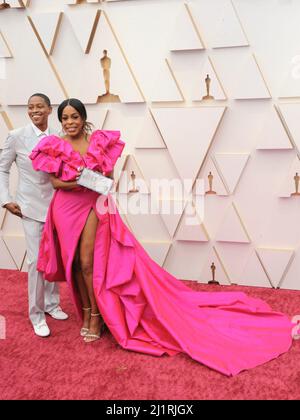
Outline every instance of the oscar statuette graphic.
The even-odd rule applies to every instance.
[[[210,171],[208,177],[209,185],[209,189],[205,194],[209,195],[213,195],[218,194],[212,189],[213,187],[213,181],[214,177],[212,173]]]
[[[295,185],[295,192],[290,195],[292,196],[300,196],[299,187],[300,177],[298,173],[296,173],[294,177]]]
[[[139,191],[138,187],[137,189],[135,183],[136,179],[136,176],[134,171],[131,172],[132,190],[131,188],[129,191],[129,193],[135,193],[139,192]]]
[[[203,96],[202,100],[212,100],[215,98],[211,95],[210,94],[211,80],[209,74],[207,74],[207,76],[205,80],[206,86],[207,95],[205,96]]]
[[[106,92],[98,97],[98,103],[117,103],[121,102],[119,96],[115,95],[110,92],[111,74],[111,70],[112,62],[111,58],[108,55],[108,51],[104,49],[103,54],[104,54],[100,61],[101,66],[103,70],[103,75]]]
[[[216,279],[216,267],[214,263],[214,261],[211,266],[212,276],[212,280],[208,282],[208,284],[215,285],[219,285],[219,283],[220,282],[216,281],[215,277]]]
[[[4,0],[0,5],[0,10],[7,9],[11,7],[7,2],[6,4],[6,0]]]

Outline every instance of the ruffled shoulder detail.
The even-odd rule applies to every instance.
[[[32,161],[33,168],[38,171],[46,172],[50,174],[54,174],[64,180],[69,180],[77,176],[77,168],[82,165],[82,160],[79,154],[75,152],[70,144],[59,137],[54,135],[50,135],[43,138],[33,150],[29,157]],[[68,173],[65,173],[65,168],[61,164],[66,163],[68,167]]]
[[[90,146],[84,160],[90,169],[106,173],[110,173],[113,169],[115,165],[117,160],[121,155],[125,146],[125,142],[120,139],[121,134],[120,131],[112,131],[98,130],[92,133],[90,141]]]

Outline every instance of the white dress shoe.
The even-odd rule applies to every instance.
[[[52,311],[47,313],[56,320],[67,320],[69,317],[66,313],[62,311],[62,309],[58,306]]]
[[[45,338],[49,336],[50,336],[50,330],[46,323],[45,322],[37,325],[32,326],[34,327],[34,331],[37,336]]]

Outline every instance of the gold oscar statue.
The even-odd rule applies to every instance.
[[[132,171],[131,174],[132,186],[133,188],[128,191],[131,193],[136,193],[140,191],[138,190],[140,189],[136,188],[135,182],[136,180],[136,176],[134,171]]]
[[[211,266],[212,276],[212,280],[208,282],[208,284],[217,285],[220,283],[215,279],[216,267],[214,263],[214,261]]]
[[[291,194],[291,196],[300,196],[299,189],[299,187],[300,177],[298,173],[296,173],[296,175],[294,177],[295,184],[295,188],[296,192]]]
[[[206,194],[212,195],[217,193],[216,192],[212,190],[213,183],[213,179],[214,177],[210,171],[208,176],[209,184],[209,189],[210,190],[206,191],[205,195]]]
[[[203,96],[202,100],[213,100],[214,98],[210,93],[211,80],[208,73],[207,76],[205,80],[206,85],[207,95],[205,96]]]
[[[0,4],[0,10],[6,9],[11,7],[7,2],[6,4],[6,0],[4,0],[2,4]]]
[[[109,51],[105,50],[103,52],[104,56],[100,59],[101,66],[103,70],[103,74],[106,92],[105,94],[99,96],[98,99],[98,103],[117,103],[121,102],[119,96],[110,93],[111,68],[112,63],[111,58],[108,57],[108,52]]]

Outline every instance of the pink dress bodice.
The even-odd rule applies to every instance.
[[[81,156],[79,152],[75,151],[69,142],[55,135],[51,135],[43,138],[33,150],[30,156],[33,162],[33,166],[35,170],[40,170],[49,173],[54,174],[63,181],[73,181],[78,174],[78,167],[84,166],[92,170],[106,174],[112,171],[117,160],[120,156],[126,144],[121,140],[119,131],[111,131],[97,130],[92,133],[87,153]]]

